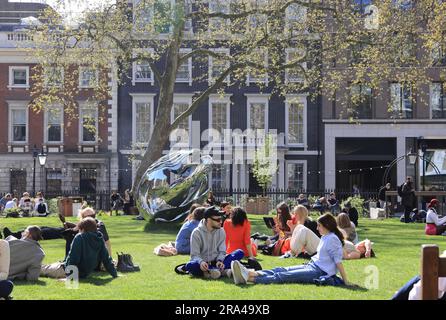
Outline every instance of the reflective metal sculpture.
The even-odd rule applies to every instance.
[[[190,206],[195,202],[200,202],[204,201],[209,191],[208,180],[208,174],[212,168],[213,161],[209,155],[201,155],[199,150],[184,150],[180,151],[174,151],[162,157],[150,166],[144,174],[139,185],[136,200],[138,208],[143,214],[145,219],[166,222],[182,221],[188,213]]]

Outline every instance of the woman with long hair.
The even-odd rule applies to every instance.
[[[271,270],[251,271],[238,262],[234,261],[231,265],[232,272],[235,284],[243,284],[248,282],[265,284],[276,283],[321,283],[335,285],[344,284],[348,284],[347,276],[342,263],[344,238],[337,226],[336,219],[330,214],[325,214],[318,218],[318,229],[322,237],[318,246],[316,255],[312,257],[310,262],[307,264],[289,267],[279,267]],[[335,276],[339,270],[343,281]]]
[[[350,219],[347,213],[342,213],[338,215],[336,219],[337,219],[338,226],[341,230],[341,232],[345,232],[345,239],[355,244],[359,242],[358,237],[355,225]]]
[[[226,219],[223,226],[226,234],[226,251],[228,254],[238,249],[243,250],[245,257],[252,258],[253,260],[257,253],[256,250],[256,245],[252,242],[250,237],[251,231],[251,225],[247,217],[246,211],[239,207],[234,207],[230,215],[230,219]]]
[[[287,238],[291,236],[291,231],[287,223],[288,220],[291,220],[291,216],[289,206],[284,202],[282,202],[277,205],[276,209],[276,213],[275,222],[276,222],[274,232],[279,235],[279,238]]]

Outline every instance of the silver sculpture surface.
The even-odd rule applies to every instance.
[[[193,203],[204,201],[209,191],[208,174],[212,168],[213,161],[209,155],[201,155],[198,149],[189,150],[173,151],[159,159],[147,169],[142,178],[137,190],[136,203],[140,212],[146,220],[154,220],[158,222],[171,222],[182,221],[188,213],[189,208]]]

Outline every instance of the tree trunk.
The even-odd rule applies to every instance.
[[[162,78],[162,82],[160,84],[160,95],[155,118],[155,123],[152,136],[135,175],[135,179],[132,188],[133,191],[137,193],[139,184],[144,173],[150,166],[152,164],[162,156],[163,148],[169,141],[171,122],[171,112],[173,103],[174,90],[177,68],[180,44],[179,36],[175,38],[178,41],[172,41],[166,57],[166,71]]]

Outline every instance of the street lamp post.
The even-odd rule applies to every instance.
[[[410,165],[414,165],[414,188],[416,192],[417,186],[417,170],[416,165],[418,157],[419,156],[415,153],[411,151],[411,152],[407,154],[407,156],[409,160]]]
[[[47,158],[47,154],[44,152],[43,145],[40,153],[39,153],[37,157],[38,157],[39,162],[41,170],[41,180],[40,185],[42,190],[42,179],[43,181],[42,174],[42,168],[45,166]]]
[[[33,196],[35,196],[35,184],[36,166],[36,159],[38,155],[38,150],[36,146],[37,145],[34,145],[33,152]]]
[[[423,140],[422,139],[420,146],[421,149],[423,154],[423,159],[425,156],[425,154],[427,150],[427,145],[425,141]],[[423,161],[423,169],[422,176],[423,174],[422,181],[422,190],[425,191],[425,175],[426,165]]]

